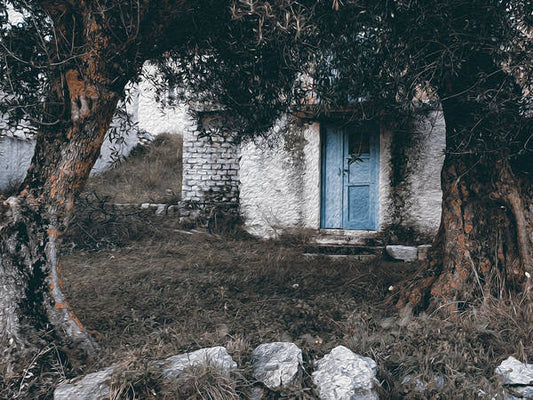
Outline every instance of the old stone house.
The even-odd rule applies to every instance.
[[[198,110],[194,119],[190,117],[185,106],[167,107],[159,103],[153,86],[147,82],[140,82],[127,109],[142,132],[154,135],[165,133],[183,134],[183,158],[182,201],[189,208],[200,210],[209,214],[213,207],[238,211],[248,232],[261,237],[273,237],[283,233],[304,230],[317,233],[322,241],[383,244],[394,243],[418,244],[429,243],[438,229],[441,207],[440,172],[444,158],[445,128],[441,112],[435,110],[411,132],[406,143],[404,134],[399,145],[399,134],[376,123],[359,123],[341,118],[296,120],[284,118],[277,123],[269,137],[236,144],[231,133],[224,131],[224,117],[221,113]],[[29,162],[32,146],[27,138],[26,150],[7,151],[18,161],[10,164],[7,157],[2,157],[2,184],[6,181],[5,169],[17,170],[18,175],[24,174],[24,165],[12,166]],[[106,145],[96,168],[101,170],[108,162],[112,146]],[[121,154],[126,154],[137,142],[137,134],[129,134]],[[205,137],[200,134],[200,127],[216,127],[218,133]]]
[[[182,196],[184,200],[197,202],[237,204],[247,231],[257,236],[268,237],[302,229],[318,233],[326,243],[329,237],[334,242],[377,243],[404,243],[417,244],[430,242],[439,227],[441,206],[440,173],[444,157],[445,129],[442,113],[435,111],[419,124],[409,136],[408,146],[401,147],[395,144],[395,132],[377,124],[356,122],[339,119],[310,120],[300,123],[281,121],[273,129],[271,137],[235,144],[230,133],[225,134],[222,126],[221,133],[211,137],[199,137],[198,128],[184,131]],[[198,124],[221,124],[211,113],[199,113]]]

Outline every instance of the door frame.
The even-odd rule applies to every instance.
[[[357,231],[374,232],[379,231],[380,199],[379,193],[380,181],[380,166],[381,162],[380,155],[380,128],[378,124],[370,122],[364,122],[360,123],[354,122],[344,122],[334,121],[332,122],[322,122],[320,125],[320,160],[321,164],[320,169],[320,229],[327,229],[349,231]],[[370,136],[369,140],[371,159],[374,158],[375,162],[371,162],[371,167],[374,178],[374,183],[371,187],[371,193],[370,206],[374,208],[371,213],[373,217],[371,227],[367,229],[351,229],[345,227],[345,218],[344,213],[346,209],[345,205],[346,199],[345,186],[344,181],[345,177],[342,173],[342,190],[341,209],[342,217],[341,222],[342,226],[337,228],[324,228],[325,219],[326,175],[326,161],[325,152],[327,128],[330,127],[338,129],[342,129],[342,144],[343,148],[342,153],[342,169],[344,169],[346,161],[344,156],[347,139],[347,130],[356,129],[367,131]]]

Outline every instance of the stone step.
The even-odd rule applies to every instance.
[[[382,255],[385,247],[379,246],[366,246],[360,245],[338,244],[311,244],[304,246],[304,253],[309,254],[335,255],[342,256],[367,256],[365,255],[377,257]]]
[[[331,259],[337,260],[341,260],[345,259],[348,260],[352,260],[364,262],[370,262],[375,260],[380,256],[373,254],[369,254],[347,255],[326,254],[314,253],[304,253],[303,256],[311,258],[322,257],[327,257]]]
[[[349,231],[329,229],[319,231],[313,239],[313,243],[319,245],[349,245],[372,246],[380,246],[384,244],[380,234],[378,232],[370,231]]]

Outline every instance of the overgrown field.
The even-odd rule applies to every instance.
[[[513,355],[523,360],[533,360],[533,340],[530,310],[523,299],[507,302],[488,299],[476,309],[444,321],[435,315],[402,316],[387,299],[397,284],[416,269],[417,265],[382,261],[363,263],[346,258],[308,257],[303,255],[304,237],[288,237],[275,241],[263,241],[251,238],[239,232],[223,236],[201,231],[185,231],[168,219],[149,217],[139,237],[96,251],[74,251],[63,259],[67,292],[79,317],[94,334],[102,348],[102,359],[96,369],[133,356],[138,360],[159,358],[208,346],[225,345],[242,368],[240,377],[232,383],[233,393],[247,399],[252,382],[249,361],[250,351],[261,343],[269,341],[294,341],[303,351],[307,366],[337,345],[343,344],[360,354],[374,358],[378,363],[384,398],[416,398],[473,399],[497,386],[492,378],[494,369],[504,358]],[[308,386],[271,398],[315,398],[308,375],[304,383]],[[428,391],[423,394],[414,392],[414,377],[428,383]],[[176,398],[183,398],[204,390],[199,382],[191,392],[182,393]],[[400,384],[406,375],[412,376],[411,384]]]
[[[302,387],[281,393],[268,393],[268,398],[315,399],[310,376],[312,362],[341,343],[359,354],[374,358],[378,365],[383,399],[449,399],[502,398],[493,374],[495,367],[511,354],[523,361],[533,362],[533,313],[526,297],[504,300],[485,299],[472,310],[448,319],[425,314],[414,317],[395,308],[393,298],[401,282],[416,272],[418,265],[385,261],[361,262],[348,258],[308,257],[303,254],[308,234],[304,233],[267,242],[252,238],[237,227],[232,232],[221,234],[200,230],[185,230],[175,219],[134,212],[127,214],[102,208],[102,197],[125,202],[156,201],[149,191],[148,178],[124,178],[129,163],[124,163],[122,171],[116,170],[91,181],[89,193],[79,207],[71,230],[65,239],[65,254],[62,261],[66,294],[73,309],[101,347],[101,357],[95,365],[65,365],[59,360],[50,364],[47,372],[27,379],[24,384],[39,398],[48,398],[58,379],[72,376],[67,367],[78,373],[97,370],[117,362],[126,362],[126,369],[113,382],[113,399],[247,399],[255,383],[251,375],[250,354],[255,346],[268,341],[293,341],[303,350],[306,371]],[[211,370],[192,370],[178,387],[165,387],[147,369],[148,361],[213,345],[224,345],[241,367],[230,379],[215,375]],[[165,185],[171,183],[166,176],[157,186],[157,201],[167,200]],[[153,174],[146,159],[134,158],[134,162],[147,167],[134,169],[140,174]],[[428,386],[424,393],[416,392],[417,377]],[[48,349],[47,357],[53,359],[54,349]],[[409,374],[411,381],[403,382]],[[148,155],[157,153],[148,149]]]

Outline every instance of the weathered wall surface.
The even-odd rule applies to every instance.
[[[137,99],[136,97],[139,130],[147,132],[154,136],[164,133],[177,134],[181,135],[188,131],[196,130],[196,123],[188,114],[188,109],[186,105],[176,102],[174,98],[174,91],[177,89],[169,89],[167,93],[156,94],[156,86],[161,78],[155,67],[149,63],[145,63],[143,67],[143,74],[144,78],[137,84]],[[168,105],[172,102],[172,106]]]
[[[435,111],[417,125],[408,137],[399,138],[402,149],[401,153],[391,155],[397,159],[391,161],[399,175],[399,180],[393,188],[395,198],[391,208],[394,214],[391,222],[394,224],[391,240],[399,243],[428,242],[437,231],[440,221],[442,194],[440,182],[440,176],[445,154],[445,124],[442,112]]]
[[[4,137],[0,139],[0,190],[4,190],[13,188],[24,179],[32,157],[33,155],[35,144],[34,140],[14,137]]]
[[[150,139],[150,134],[146,137],[139,132],[138,125],[139,121],[138,114],[138,103],[139,93],[136,86],[130,86],[131,103],[120,103],[113,119],[111,123],[100,151],[100,155],[93,168],[90,174],[97,174],[101,173],[112,166],[115,162],[122,158],[127,157],[133,148],[139,144],[140,140],[145,139]]]
[[[380,157],[379,180],[379,226],[381,230],[386,228],[392,224],[394,212],[393,211],[394,203],[392,195],[392,190],[390,180],[392,172],[391,155],[391,148],[393,137],[393,133],[392,131],[382,128],[380,130]]]
[[[409,201],[405,211],[405,224],[414,227],[423,234],[430,235],[436,234],[440,221],[442,202],[442,194],[440,180],[445,153],[445,124],[442,112],[434,112],[418,126],[416,133],[417,139],[417,146],[412,147],[412,164],[409,170]]]
[[[284,230],[298,228],[309,228],[318,229],[320,225],[320,135],[319,123],[300,127],[294,127],[289,134],[282,135],[282,138],[273,143],[267,139],[248,143],[241,149],[240,178],[241,183],[240,194],[240,205],[245,224],[250,233],[264,237],[275,236]]]
[[[320,214],[321,192],[320,188],[321,162],[320,128],[318,122],[304,129],[293,127],[290,134],[272,145],[262,141],[246,144],[241,151],[240,173],[240,207],[247,229],[253,234],[264,237],[274,236],[287,229],[300,228],[318,229],[320,225]],[[444,158],[445,138],[444,122],[440,113],[433,113],[429,119],[419,124],[412,136],[413,140],[405,153],[405,181],[395,188],[390,187],[394,167],[392,149],[394,133],[384,128],[380,131],[379,221],[381,231],[386,231],[396,223],[400,223],[402,227],[416,232],[413,237],[425,240],[435,234],[439,226],[442,194],[440,188],[440,172]]]
[[[186,201],[211,202],[238,202],[239,184],[239,165],[240,151],[239,146],[235,145],[231,136],[224,133],[210,135],[209,137],[199,137],[198,131],[186,130],[183,136],[183,166],[182,189],[182,199]],[[208,125],[212,121],[206,120],[201,122]]]
[[[148,132],[154,136],[164,133],[177,134],[181,135],[188,131],[195,130],[196,124],[187,113],[187,107],[181,103],[174,106],[167,106],[163,103],[157,101],[154,84],[148,81],[142,81],[139,83],[138,106],[138,112],[139,130]],[[173,95],[168,92],[167,97]]]

